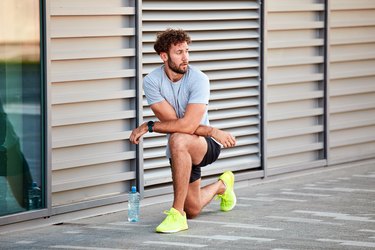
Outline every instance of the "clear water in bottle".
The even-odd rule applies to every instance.
[[[140,194],[137,192],[136,187],[137,186],[132,186],[130,193],[129,191],[128,200],[128,221],[131,222],[138,222],[139,220],[139,211],[140,211],[139,207],[140,203]]]
[[[37,209],[41,208],[41,191],[36,182],[33,182],[31,188],[29,188],[28,193],[28,209],[30,210]]]

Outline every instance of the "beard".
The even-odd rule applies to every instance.
[[[168,56],[168,65],[170,69],[174,72],[178,74],[183,74],[187,72],[187,66],[186,69],[182,69],[180,64],[179,68],[170,58],[170,56]]]

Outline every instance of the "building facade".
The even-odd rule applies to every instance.
[[[190,47],[190,63],[205,72],[210,79],[211,89],[209,116],[212,126],[229,131],[236,136],[238,146],[223,150],[218,162],[202,170],[203,182],[210,182],[225,170],[232,170],[239,182],[291,172],[375,158],[375,46],[375,2],[370,0],[314,0],[216,1],[94,0],[89,2],[82,0],[10,1],[2,2],[0,49],[0,94],[3,103],[2,120],[1,162],[0,225],[63,214],[92,208],[105,207],[127,201],[127,193],[133,183],[137,185],[144,199],[156,199],[163,195],[172,193],[170,166],[165,156],[166,136],[158,133],[147,134],[139,146],[132,145],[128,140],[131,130],[143,122],[156,119],[146,102],[142,88],[142,77],[162,63],[152,47],[157,33],[169,27],[186,29],[194,40]],[[33,185],[42,197],[36,205],[28,200]],[[25,14],[32,8],[34,15]]]

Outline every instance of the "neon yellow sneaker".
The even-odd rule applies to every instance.
[[[163,233],[173,233],[188,229],[186,214],[184,215],[183,215],[177,210],[172,207],[169,211],[164,211],[164,213],[168,215],[167,216],[160,225],[156,228],[156,232]]]
[[[234,176],[232,172],[230,171],[225,171],[218,179],[223,181],[226,187],[226,189],[224,193],[220,195],[217,197],[221,198],[221,202],[220,207],[222,211],[229,211],[233,209],[235,207],[236,203],[236,196],[234,192]]]

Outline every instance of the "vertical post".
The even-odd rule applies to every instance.
[[[330,42],[330,36],[329,32],[330,24],[330,0],[324,0],[325,7],[324,18],[324,156],[329,166],[330,162],[330,150],[329,123],[330,117],[329,100],[330,94],[329,88],[330,76],[329,72],[330,58],[329,54]]]
[[[266,15],[267,11],[268,1],[264,1],[260,0],[259,2],[260,6],[260,26],[259,24],[260,37],[259,41],[260,47],[260,77],[259,81],[260,87],[260,138],[261,142],[260,153],[261,166],[263,170],[263,178],[267,178],[267,123],[266,125],[267,112],[266,108],[267,104],[267,85],[266,87],[267,79],[267,75],[265,71],[267,70],[267,63],[266,59],[267,51],[267,29],[266,31],[267,24]]]
[[[143,78],[142,71],[143,73],[142,58],[142,0],[136,0],[135,3],[136,12],[135,15],[135,25],[136,31],[135,35],[136,57],[136,116],[137,114],[136,127],[143,123],[143,89],[142,84]],[[142,199],[144,196],[144,168],[143,161],[144,163],[143,154],[143,142],[142,139],[138,146],[137,144],[136,157],[136,182],[138,190]]]
[[[42,34],[41,41],[43,45],[43,50],[41,50],[43,54],[43,70],[44,72],[43,77],[44,83],[43,87],[44,99],[43,105],[44,105],[43,111],[44,111],[43,117],[44,121],[44,141],[43,139],[44,146],[43,150],[45,155],[44,158],[44,174],[45,186],[44,184],[45,192],[45,203],[48,210],[48,216],[52,215],[52,120],[51,116],[52,112],[51,97],[51,90],[52,92],[50,77],[51,71],[50,73],[51,66],[50,53],[47,52],[50,51],[50,46],[51,42],[49,29],[50,21],[50,1],[48,0],[45,1],[41,0],[41,19],[43,23],[41,33]]]

